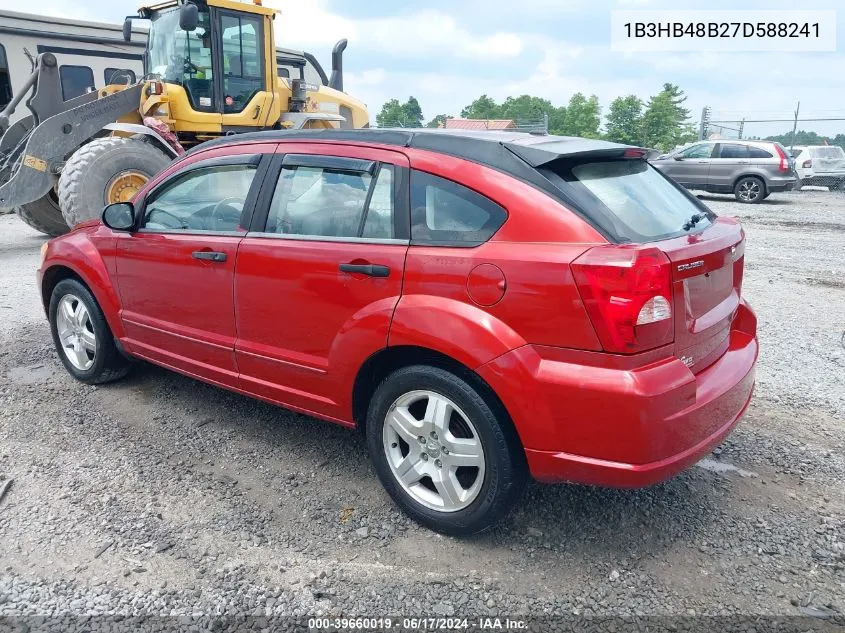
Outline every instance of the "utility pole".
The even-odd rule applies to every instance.
[[[740,121],[738,133],[738,138],[740,141],[743,137],[743,132],[744,128],[745,118],[743,117],[744,118]]]
[[[698,140],[705,140],[708,133],[709,122],[710,120],[711,111],[709,106],[705,106],[702,110],[699,132],[699,136]]]
[[[798,101],[794,114],[794,122],[791,140],[790,151],[793,147],[794,146],[797,128],[797,124],[800,107],[800,101]]]

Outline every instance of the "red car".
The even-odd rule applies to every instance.
[[[102,383],[125,375],[131,359],[142,359],[216,385],[363,431],[379,477],[392,498],[416,521],[447,534],[469,534],[490,526],[516,503],[528,474],[543,482],[568,481],[619,487],[642,486],[665,479],[696,462],[729,434],[751,400],[757,351],[755,314],[741,297],[745,235],[736,220],[719,217],[644,161],[644,150],[601,141],[517,133],[428,130],[315,130],[248,134],[201,144],[154,179],[132,202],[107,206],[101,222],[89,222],[47,244],[38,280],[57,350],[69,373],[85,383]]]

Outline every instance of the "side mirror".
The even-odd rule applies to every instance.
[[[116,231],[129,231],[133,229],[135,222],[135,212],[133,204],[128,202],[121,202],[108,205],[104,209],[102,215],[102,220],[105,226]]]
[[[684,158],[682,155],[676,155],[672,158],[677,161],[681,161],[685,159]]]
[[[196,30],[198,23],[198,8],[196,4],[188,3],[181,6],[179,17],[179,25],[181,30],[188,32]]]
[[[132,18],[127,17],[123,23],[122,32],[123,38],[125,42],[130,42],[132,33]]]

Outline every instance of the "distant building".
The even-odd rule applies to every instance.
[[[494,119],[476,119],[454,118],[446,119],[444,127],[447,129],[482,130],[498,130],[517,129],[517,125],[514,120]]]
[[[146,28],[133,28],[132,42],[123,41],[121,25],[68,19],[0,10],[0,110],[25,83],[32,71],[31,57],[48,52],[55,54],[58,59],[63,98],[67,100],[83,94],[91,88],[99,88],[111,82],[122,83],[128,79],[133,82],[143,74],[143,57],[147,36]],[[19,118],[28,112],[22,104],[12,120]]]

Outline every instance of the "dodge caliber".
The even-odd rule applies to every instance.
[[[245,134],[202,144],[168,167],[131,201],[106,206],[101,221],[89,221],[45,245],[38,282],[58,355],[72,377],[89,384],[120,379],[137,358],[206,382],[363,432],[379,479],[393,500],[417,522],[444,533],[465,535],[488,528],[515,504],[529,475],[542,482],[575,482],[614,487],[645,486],[668,478],[698,461],[731,432],[752,398],[757,347],[755,315],[742,296],[745,237],[737,220],[718,216],[647,162],[642,149],[602,141],[518,133],[433,130],[308,130]]]

